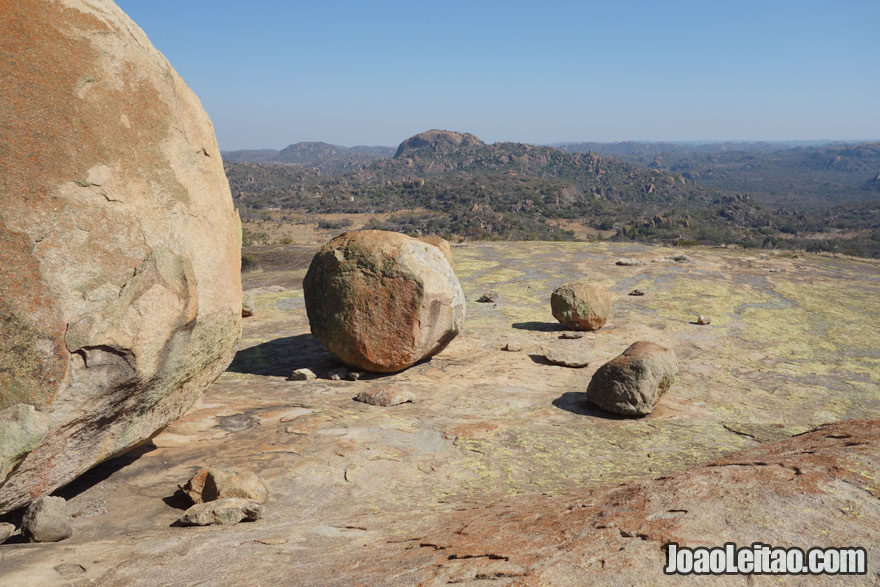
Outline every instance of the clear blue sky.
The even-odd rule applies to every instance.
[[[570,2],[538,1],[335,1],[120,0],[119,5],[138,23],[197,94],[214,122],[221,149],[278,148],[297,141],[317,140],[346,145],[393,145],[420,131],[435,128],[472,132],[487,141],[510,140],[537,143],[566,141],[862,139],[880,139],[880,0],[699,0]]]

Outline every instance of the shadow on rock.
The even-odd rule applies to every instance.
[[[59,496],[68,501],[108,478],[136,461],[142,456],[158,448],[151,440],[147,441],[117,457],[104,462],[92,468],[67,485],[54,491],[52,495]]]
[[[180,489],[177,489],[173,495],[162,498],[162,501],[171,508],[181,510],[186,510],[193,505],[192,499]]]
[[[548,360],[545,355],[541,354],[529,354],[529,357],[534,363],[545,366],[555,366],[555,364]]]
[[[340,366],[339,360],[323,346],[321,342],[309,333],[295,336],[285,337],[263,343],[238,351],[227,370],[238,373],[268,376],[287,377],[296,369],[307,368],[316,373],[321,373]]]
[[[512,327],[516,329],[536,331],[547,332],[563,331],[568,330],[563,324],[559,323],[529,321],[531,322],[525,322],[513,323]]]
[[[612,420],[630,420],[635,418],[620,415],[612,414],[602,410],[587,400],[586,392],[565,392],[551,403],[557,408],[579,415],[583,415]]]

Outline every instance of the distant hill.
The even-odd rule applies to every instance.
[[[801,248],[880,256],[880,198],[866,186],[866,178],[874,179],[880,164],[850,189],[859,197],[826,200],[821,208],[788,192],[780,205],[762,194],[720,188],[688,166],[710,165],[710,177],[730,168],[732,178],[748,177],[743,170],[767,166],[791,177],[798,166],[815,171],[825,167],[846,178],[872,163],[875,145],[826,145],[819,147],[785,147],[779,157],[788,164],[775,163],[775,147],[757,146],[725,160],[725,150],[716,144],[688,157],[678,152],[676,163],[667,171],[663,152],[640,151],[632,145],[614,146],[632,161],[596,153],[517,143],[486,144],[473,134],[431,129],[402,141],[392,158],[376,158],[369,162],[339,158],[339,148],[323,143],[301,144],[287,153],[301,162],[316,152],[323,162],[316,165],[297,163],[238,163],[227,160],[226,169],[236,203],[245,218],[271,207],[310,213],[394,213],[400,210],[422,210],[414,213],[399,213],[373,227],[418,234],[433,233],[483,239],[573,239],[575,233],[558,227],[559,222],[574,222],[599,230],[614,230],[615,238],[672,243],[733,243],[745,246]],[[651,164],[636,163],[651,155],[661,158]]]
[[[347,172],[326,174],[319,169],[270,164],[254,165],[227,163],[227,172],[236,201],[245,208],[281,207],[312,212],[392,212],[396,210],[418,208],[431,211],[430,218],[409,218],[392,227],[412,232],[449,232],[479,238],[572,238],[571,234],[552,227],[547,219],[589,219],[595,226],[608,229],[620,224],[621,231],[637,232],[635,223],[644,223],[643,232],[662,232],[667,238],[678,239],[678,231],[689,224],[689,210],[702,210],[721,195],[672,174],[647,169],[593,153],[565,153],[557,149],[518,143],[487,144],[472,134],[433,130],[403,140],[392,159],[382,159]]]
[[[847,144],[843,143],[802,144],[768,143],[731,143],[697,144],[624,142],[620,143],[580,143],[559,145],[564,152],[593,152],[618,158],[641,166],[673,172],[708,187],[748,193],[761,202],[769,204],[819,207],[835,204],[857,203],[873,198],[875,193],[865,187],[880,168],[880,143]]]
[[[279,156],[280,151],[272,149],[257,149],[253,150],[222,151],[221,155],[224,161],[249,163],[270,162],[276,162],[280,161]]]
[[[249,163],[286,163],[317,167],[328,173],[336,173],[366,165],[374,161],[392,156],[396,150],[392,147],[374,146],[365,146],[345,147],[322,142],[300,142],[289,145],[281,150],[262,149],[253,150],[223,151],[223,161]]]

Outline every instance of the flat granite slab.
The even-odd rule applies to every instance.
[[[678,474],[737,451],[797,435],[822,424],[855,418],[880,418],[880,262],[813,255],[769,255],[733,249],[687,248],[688,262],[671,259],[682,250],[635,244],[519,242],[455,245],[455,268],[469,303],[465,330],[437,357],[397,374],[332,381],[326,375],[341,365],[310,335],[301,290],[273,272],[271,288],[249,274],[256,314],[245,319],[242,345],[232,365],[209,389],[200,404],[141,448],[100,466],[58,493],[70,499],[75,537],[57,544],[5,544],[0,547],[0,583],[14,585],[90,584],[111,585],[415,584],[419,582],[479,581],[478,573],[428,572],[424,557],[410,567],[396,553],[456,524],[466,512],[506,501],[544,503],[572,492]],[[680,364],[677,380],[652,414],[639,420],[608,416],[586,402],[585,390],[593,371],[639,339],[674,348]],[[230,527],[172,528],[186,504],[174,491],[203,466],[257,471],[272,492],[262,520]],[[578,339],[559,339],[563,330],[550,313],[549,294],[562,283],[585,278],[609,288],[614,296],[609,324]],[[385,408],[353,400],[357,394],[376,385],[411,392],[415,401]],[[589,358],[589,366],[577,370],[548,363],[540,350],[552,342]],[[309,367],[319,378],[309,381],[287,381],[291,371]],[[525,580],[520,570],[505,576],[502,568],[493,585]],[[499,293],[495,303],[475,303],[487,289]],[[643,265],[615,266],[620,257],[644,261]],[[383,571],[368,560],[398,560]],[[712,316],[711,325],[694,325],[698,314]],[[499,350],[510,341],[523,348],[516,353]],[[866,474],[876,489],[876,468]],[[637,287],[645,296],[626,295]],[[529,527],[518,518],[519,532]],[[847,536],[845,525],[834,536]]]

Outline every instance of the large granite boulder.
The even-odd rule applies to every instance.
[[[0,79],[4,80],[0,108],[0,513],[19,507],[67,483],[89,468],[140,443],[186,411],[232,359],[241,332],[240,229],[211,123],[196,97],[138,27],[110,0],[21,1],[4,4],[0,14]]]
[[[357,231],[345,233],[331,240],[313,258],[303,283],[305,302],[312,333],[332,352],[348,365],[374,372],[397,372],[441,351],[461,330],[465,315],[465,298],[452,268],[438,247],[398,233],[382,231]]]
[[[604,326],[610,313],[611,307],[611,295],[608,289],[604,287],[583,282],[560,286],[551,294],[551,310],[554,317],[569,329],[587,331],[598,330]]]
[[[439,249],[454,270],[454,260],[451,247],[448,241],[438,235],[425,235],[427,236],[418,237],[418,240],[435,246]]]
[[[602,366],[595,372],[588,386],[587,397],[592,403],[609,412],[629,416],[642,416],[652,412],[656,404],[674,382],[677,371],[677,361],[674,351],[652,342],[639,341],[634,343],[620,355]]]

